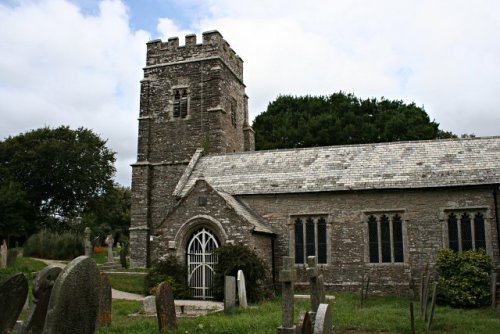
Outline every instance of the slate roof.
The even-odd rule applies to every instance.
[[[203,177],[214,189],[233,195],[256,194],[292,193],[399,188],[419,188],[495,184],[500,183],[500,137],[384,143],[263,151],[247,152],[205,156],[196,158],[193,168],[188,169],[175,190],[182,197],[194,184],[197,179]]]

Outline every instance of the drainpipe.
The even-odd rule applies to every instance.
[[[500,221],[498,209],[498,198],[497,200],[498,194],[498,189],[500,189],[500,187],[497,183],[497,185],[495,185],[493,191],[494,207],[497,235],[497,241],[498,253],[500,257]]]

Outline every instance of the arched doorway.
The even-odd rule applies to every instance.
[[[187,247],[188,282],[192,298],[209,299],[213,298],[213,293],[212,288],[214,280],[214,267],[217,262],[217,255],[213,253],[219,246],[219,242],[214,233],[207,228],[203,227],[195,231],[190,238]]]

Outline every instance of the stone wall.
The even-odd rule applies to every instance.
[[[371,286],[375,292],[405,293],[407,284],[407,275],[411,267],[415,277],[419,277],[426,262],[434,263],[438,250],[446,246],[448,237],[446,231],[446,210],[461,209],[479,210],[485,213],[488,253],[493,256],[496,265],[500,264],[494,205],[493,187],[482,188],[459,188],[419,190],[368,191],[308,194],[258,195],[240,197],[240,198],[270,222],[277,234],[275,260],[279,264],[282,256],[294,254],[293,219],[294,215],[326,215],[329,235],[329,264],[319,266],[325,275],[325,283],[332,288],[344,290],[358,290],[364,273],[371,272]],[[405,263],[369,263],[368,250],[367,215],[373,212],[377,213],[388,212],[397,212],[402,215],[404,222]],[[307,282],[304,265],[297,265],[299,283]]]

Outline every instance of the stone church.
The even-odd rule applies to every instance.
[[[254,151],[254,132],[248,121],[248,100],[243,79],[243,61],[217,31],[204,32],[200,44],[195,35],[187,35],[181,47],[177,38],[150,41],[147,45],[147,60],[141,87],[137,162],[133,164],[132,189],[131,259],[133,267],[146,267],[159,257],[173,253],[187,265],[189,284],[194,298],[210,298],[213,267],[217,260],[212,250],[223,245],[241,243],[251,247],[268,265],[274,281],[283,256],[294,256],[298,275],[298,283],[306,283],[304,265],[308,256],[316,255],[328,288],[340,290],[358,289],[365,274],[370,273],[372,289],[382,292],[401,292],[408,283],[408,272],[418,276],[426,265],[434,262],[438,250],[445,247],[459,251],[484,248],[493,258],[496,266],[500,264],[499,247],[500,137],[368,144],[268,151]]]

